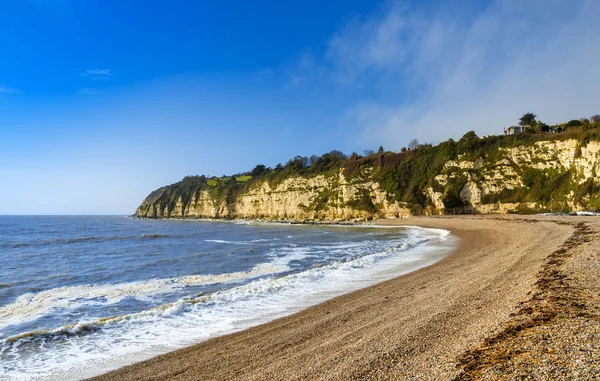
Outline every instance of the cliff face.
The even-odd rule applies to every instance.
[[[295,176],[284,179],[280,184],[272,185],[267,181],[261,182],[235,197],[234,202],[227,202],[227,198],[215,196],[210,189],[199,190],[187,201],[185,195],[178,196],[173,207],[169,208],[168,204],[146,199],[135,212],[138,217],[165,218],[222,218],[290,220],[298,221],[309,220],[361,220],[371,218],[375,215],[389,217],[409,216],[411,212],[406,206],[396,201],[390,201],[385,191],[381,190],[378,183],[373,181],[348,181],[341,171],[333,175],[319,175],[312,177]]]
[[[539,141],[532,145],[498,149],[498,155],[492,160],[480,158],[473,161],[459,158],[445,163],[443,171],[435,177],[435,183],[444,186],[452,179],[461,178],[465,180],[459,194],[465,212],[486,213],[498,213],[521,212],[549,210],[558,211],[582,210],[587,208],[596,209],[599,205],[593,203],[598,196],[600,180],[597,171],[600,158],[600,142],[592,141],[583,146],[579,141],[572,139],[564,141]],[[434,191],[435,185],[425,189],[435,208],[441,211],[446,211],[446,207],[441,201],[444,195],[442,191]],[[536,186],[547,188],[535,193],[531,190]]]
[[[387,176],[383,157],[351,171],[342,167],[325,173],[308,175],[292,174],[275,182],[272,178],[256,178],[246,184],[224,186],[211,184],[204,178],[185,179],[181,182],[152,192],[136,210],[136,216],[151,218],[223,218],[295,220],[361,220],[379,217],[398,217],[413,214],[477,213],[498,213],[594,209],[599,207],[600,179],[597,172],[597,166],[600,159],[600,141],[589,141],[584,144],[577,139],[565,140],[542,140],[531,144],[461,153],[451,150],[444,157],[437,153],[437,147],[429,148],[435,155],[426,156],[416,152],[398,158],[394,168],[400,175],[393,177]],[[418,168],[440,168],[416,186],[410,177],[422,176]],[[412,184],[414,196],[407,197],[403,183]],[[440,158],[450,158],[437,167]],[[451,142],[450,148],[461,145]]]

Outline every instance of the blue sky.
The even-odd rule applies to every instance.
[[[0,214],[130,214],[151,190],[191,174],[219,175],[247,171],[260,162],[271,167],[296,155],[308,156],[338,149],[348,153],[379,147],[397,151],[415,137],[424,142],[439,142],[472,129],[481,134],[497,133],[530,110],[549,123],[599,113],[600,53],[599,1],[546,1],[536,0],[442,1],[232,1],[210,2],[190,1],[0,0],[0,200]]]

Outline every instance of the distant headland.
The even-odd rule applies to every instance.
[[[336,150],[317,156],[305,157],[297,156],[272,168],[257,164],[252,171],[223,177],[189,176],[177,183],[162,187],[150,193],[137,209],[134,216],[145,218],[263,219],[293,221],[358,221],[415,215],[463,214],[566,212],[600,209],[600,115],[549,125],[538,120],[534,113],[526,113],[519,120],[518,125],[506,127],[500,135],[479,136],[471,130],[457,141],[451,139],[436,145],[421,144],[415,139],[397,152],[386,151],[382,146],[377,152],[368,150],[361,155],[354,153],[348,155]]]

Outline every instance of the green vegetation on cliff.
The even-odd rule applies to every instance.
[[[325,216],[349,210],[344,216],[353,215],[352,210],[356,211],[356,216],[396,214],[403,208],[413,213],[438,213],[536,211],[548,210],[555,206],[589,208],[599,208],[599,180],[596,170],[596,153],[600,146],[589,144],[600,140],[600,119],[595,116],[590,120],[573,120],[560,125],[550,126],[536,120],[535,114],[527,113],[521,119],[520,124],[526,127],[526,132],[510,135],[479,137],[471,130],[458,141],[450,140],[434,146],[413,141],[410,149],[404,148],[399,153],[385,152],[381,146],[378,152],[365,151],[365,157],[354,153],[349,156],[335,150],[320,156],[305,157],[297,156],[273,168],[258,164],[252,171],[224,177],[189,176],[177,183],[157,189],[148,196],[136,211],[138,217],[178,217],[197,216],[219,218],[270,218],[269,213],[259,211],[267,203],[281,203],[286,192],[310,193],[310,197],[298,205],[304,216]],[[250,213],[246,204],[239,211],[241,198],[256,193],[256,197],[248,202],[256,204],[255,211]],[[376,192],[384,192],[385,202],[376,196]],[[295,212],[281,214],[296,220]],[[311,188],[306,181],[319,178]],[[299,178],[306,179],[300,182],[290,181]],[[396,205],[392,214],[390,205]]]

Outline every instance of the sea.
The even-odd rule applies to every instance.
[[[457,239],[444,230],[409,227],[390,227],[370,225],[307,225],[237,221],[227,222],[188,220],[141,220],[123,216],[0,216],[0,380],[73,380],[94,376],[125,365],[286,316],[331,298],[393,278],[432,264],[448,255],[455,246]]]

